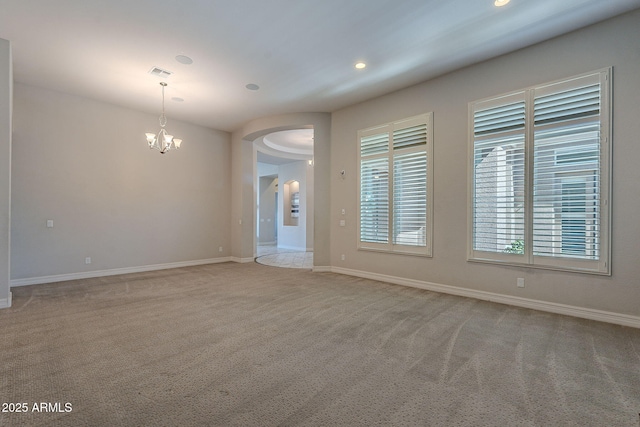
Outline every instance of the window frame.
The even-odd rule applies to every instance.
[[[602,275],[611,275],[611,225],[612,137],[612,66],[598,70],[475,101],[468,103],[468,196],[467,209],[468,223],[467,246],[467,261],[489,263]],[[598,186],[599,196],[599,208],[598,259],[584,259],[567,256],[554,256],[536,255],[533,250],[534,242],[534,153],[535,143],[534,102],[536,98],[551,93],[561,93],[564,88],[578,87],[575,81],[585,80],[597,76],[600,85],[599,136],[600,141]],[[474,249],[475,156],[475,146],[476,138],[474,134],[475,112],[503,104],[508,100],[517,99],[523,97],[525,103],[524,156],[524,253],[493,252],[488,250]]]
[[[432,256],[433,230],[433,111],[423,114],[359,130],[357,134],[357,231],[357,249],[359,250],[430,257]],[[394,244],[394,158],[399,155],[423,152],[426,156],[426,205],[425,246]],[[388,238],[386,243],[381,243],[362,241],[361,203],[363,181],[362,170],[362,159],[368,160],[379,159],[387,159],[388,174],[387,181],[388,192],[387,203]],[[393,148],[393,132],[422,124],[426,125],[426,145]],[[364,137],[376,135],[386,133],[388,137],[388,148],[386,152],[362,156],[361,144]]]

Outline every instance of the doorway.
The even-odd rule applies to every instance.
[[[270,133],[253,141],[256,149],[256,216],[255,253],[258,262],[274,266],[294,268],[313,268],[313,129],[301,129]],[[300,148],[304,145],[299,142],[302,137],[307,139],[306,153]]]

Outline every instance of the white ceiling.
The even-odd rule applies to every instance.
[[[274,132],[264,136],[263,140],[266,146],[275,150],[293,154],[305,155],[311,157],[313,156],[314,130],[312,129],[296,129],[294,130],[289,130]]]
[[[99,100],[159,115],[161,97],[159,78],[147,73],[154,65],[175,73],[167,79],[167,116],[221,130],[232,131],[251,119],[277,114],[300,112],[329,112],[546,39],[639,7],[640,0],[513,0],[504,8],[495,8],[491,0],[109,0],[0,0],[0,38],[12,41],[15,81]],[[193,58],[193,65],[185,65],[175,60],[177,54]],[[369,64],[364,70],[356,70],[353,66],[359,59]],[[246,90],[246,84],[258,84],[258,91]],[[172,97],[184,98],[184,102],[171,101]]]

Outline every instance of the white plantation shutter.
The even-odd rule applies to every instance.
[[[474,134],[476,137],[484,135],[517,130],[524,130],[525,124],[525,111],[524,100],[512,102],[506,104],[502,104],[495,106],[490,106],[491,104],[483,109],[483,105],[478,105],[479,109],[474,112]],[[514,98],[520,98],[518,95]]]
[[[389,149],[389,137],[387,133],[378,133],[361,138],[361,156],[363,157],[383,153],[387,153]]]
[[[473,112],[473,194],[472,199],[473,213],[472,222],[474,250],[502,253],[507,252],[522,254],[522,251],[511,251],[524,239],[525,223],[524,198],[524,163],[525,109],[524,92],[512,96],[508,99],[477,104]]]
[[[610,127],[609,123],[610,69],[600,71],[497,98],[470,104],[470,147],[472,151],[471,168],[469,259],[513,262],[548,268],[609,274],[609,206],[608,199],[610,176]]]
[[[431,183],[429,166],[431,145],[431,132],[432,114],[427,114],[359,132],[360,149],[359,174],[360,181],[359,220],[359,248],[417,254],[430,255],[431,235],[430,213]]]
[[[538,97],[537,93],[534,102],[534,122],[536,126],[587,117],[599,116],[600,112],[600,85],[596,74],[584,78],[572,80],[568,83],[562,83],[558,86],[565,86],[568,84],[575,85],[578,87],[563,89],[559,92],[553,92],[546,94],[556,85],[548,86],[538,91],[542,93]]]
[[[601,99],[600,76],[596,74],[542,88],[534,92],[534,160],[533,203],[533,255],[549,257],[564,257],[589,260],[598,260],[600,256],[599,244],[600,228],[600,125]]]
[[[394,156],[394,191],[393,195],[394,223],[394,244],[418,246],[425,246],[427,211],[427,179],[426,172],[427,164],[426,153],[420,152]]]
[[[395,150],[423,145],[426,146],[427,140],[427,123],[421,123],[420,124],[402,128],[394,129],[393,134],[393,149]]]
[[[378,159],[362,160],[361,165],[360,225],[360,241],[365,242],[387,243],[389,240],[389,201],[388,158]]]

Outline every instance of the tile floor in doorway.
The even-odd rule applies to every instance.
[[[307,252],[284,249],[277,248],[275,245],[259,245],[257,248],[257,255],[256,262],[265,265],[286,268],[294,268],[313,269],[313,252]]]

